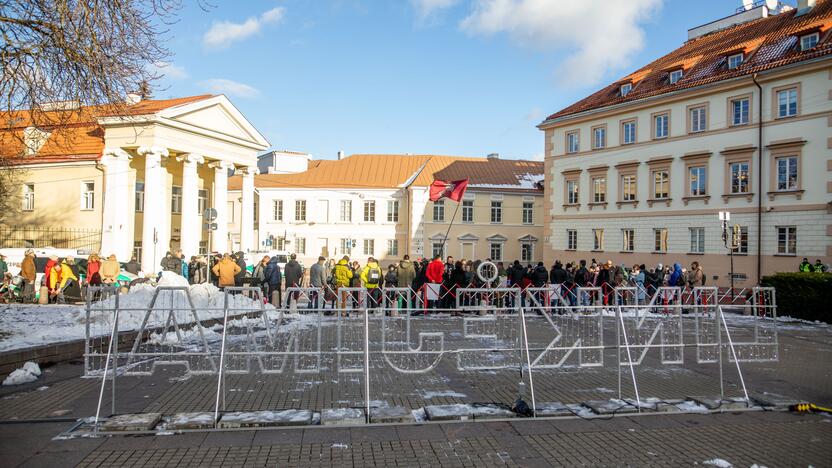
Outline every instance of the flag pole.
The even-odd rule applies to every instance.
[[[452,216],[449,226],[443,239],[442,245],[440,249],[443,254],[445,253],[444,248],[450,231],[454,222],[457,213],[463,201],[461,197],[460,199],[457,203],[457,206]],[[447,255],[444,256],[447,257]]]

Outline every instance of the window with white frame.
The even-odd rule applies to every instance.
[[[778,243],[777,250],[778,254],[789,255],[796,255],[796,226],[777,226],[777,235]]]
[[[208,205],[208,191],[205,189],[198,189],[197,207],[198,213],[201,217]],[[255,218],[257,211],[255,208]],[[255,204],[256,206],[256,201]]]
[[[374,239],[364,239],[363,242],[363,254],[366,255],[370,256],[374,255]]]
[[[727,65],[728,69],[735,69],[739,67],[743,63],[744,57],[744,53],[738,53],[732,55],[727,58]]]
[[[395,223],[399,221],[399,200],[387,200],[387,221]]]
[[[398,240],[396,239],[388,239],[387,242],[387,255],[390,256],[394,256],[392,257],[398,256]]]
[[[198,255],[207,255],[208,253],[208,242],[207,240],[203,240],[199,242],[198,251]]]
[[[654,228],[654,252],[667,252],[668,248],[668,228]]]
[[[474,200],[463,200],[462,205],[462,223],[474,223]]]
[[[132,256],[136,258],[136,261],[141,262],[142,256],[142,241],[134,241],[133,245]]]
[[[445,244],[440,241],[436,242],[432,242],[431,247],[431,259],[438,255],[442,258],[446,257],[445,256]]]
[[[604,229],[593,229],[593,251],[604,251]]]
[[[35,206],[35,185],[32,183],[24,183],[23,186],[23,211],[33,211]]]
[[[273,221],[278,222],[282,222],[284,218],[283,209],[283,200],[273,200]]]
[[[341,238],[339,243],[340,249],[341,252],[345,255],[350,255],[352,252],[352,240],[348,238]]]
[[[351,222],[352,218],[352,200],[340,200],[340,211],[339,220],[342,222]]]
[[[490,213],[491,223],[494,224],[498,224],[502,223],[502,201],[498,201],[492,200],[491,203]]]
[[[567,183],[567,204],[579,204],[579,184],[578,180],[568,180]]]
[[[135,184],[134,200],[135,208],[135,212],[143,212],[144,206],[144,202],[145,186],[143,181],[137,180]]]
[[[653,172],[653,199],[665,199],[669,197],[669,172],[666,170],[657,170]]]
[[[493,261],[502,261],[503,257],[503,242],[489,242],[489,254],[490,252],[489,258]]]
[[[678,82],[683,76],[683,70],[681,69],[677,69],[679,70],[674,70],[670,72],[669,77],[669,82],[670,84],[674,84]]]
[[[732,125],[743,125],[749,123],[749,118],[750,102],[749,98],[739,98],[731,101],[731,115]]]
[[[689,167],[689,195],[693,197],[700,196],[705,196],[707,193],[707,170],[706,166]]]
[[[280,236],[274,239],[274,241],[273,248],[277,250],[286,250],[286,239],[284,236]]]
[[[598,149],[606,147],[606,127],[598,127],[592,129],[593,139],[592,143],[593,149]]]
[[[636,121],[627,121],[622,124],[622,140],[623,144],[631,144],[636,142]]]
[[[534,203],[531,201],[523,201],[522,212],[522,223],[525,224],[530,225],[534,223],[534,215],[533,217]]]
[[[797,115],[797,107],[798,91],[796,87],[777,91],[778,113],[778,118],[791,117]]]
[[[606,203],[606,177],[596,177],[592,179],[593,195],[593,203]]]
[[[533,255],[534,244],[530,242],[523,242],[520,244],[521,262],[528,263],[534,261],[534,253]]]
[[[780,157],[776,159],[777,177],[777,191],[789,191],[798,189],[798,158],[795,156],[788,156],[784,157]]]
[[[577,250],[577,230],[571,229],[567,229],[566,232],[566,250]]]
[[[636,175],[625,175],[621,177],[622,183],[622,201],[636,201],[637,189],[636,183],[637,181]]]
[[[690,131],[692,133],[705,131],[707,128],[707,110],[705,106],[698,106],[690,109]]]
[[[294,218],[296,222],[305,222],[307,218],[306,216],[307,214],[307,207],[306,200],[295,200],[295,216]]]
[[[444,200],[440,200],[433,202],[433,207],[432,211],[433,215],[433,222],[444,222],[445,216],[445,207]]]
[[[742,194],[749,193],[749,163],[745,160],[740,162],[734,162],[730,164],[730,189],[732,194]]]
[[[658,139],[667,137],[669,134],[669,113],[661,113],[663,114],[658,114],[653,117],[654,121],[654,138]]]
[[[182,206],[182,186],[172,186],[171,191],[171,214],[181,214]]]
[[[819,41],[819,33],[813,33],[801,36],[800,41],[800,47],[801,51],[805,51],[814,47]]]
[[[624,97],[628,95],[632,89],[632,84],[630,83],[626,83],[620,86],[620,96]]]
[[[305,255],[306,253],[306,238],[305,238],[300,237],[295,239],[295,253],[299,255]]]
[[[748,252],[749,241],[748,232],[748,226],[740,226],[740,238],[737,246],[734,250],[734,253],[739,254],[747,254]]]
[[[705,251],[705,231],[704,227],[689,227],[690,237],[690,253],[703,254]]]
[[[634,229],[622,229],[622,251],[626,252],[630,252],[634,251]]]
[[[579,133],[577,131],[566,133],[567,145],[567,153],[575,153],[579,151]]]
[[[376,214],[376,205],[375,201],[363,201],[363,222],[375,222]]]
[[[85,181],[81,183],[81,199],[80,203],[81,207],[81,210],[86,211],[93,210],[94,206],[95,184],[91,181]]]

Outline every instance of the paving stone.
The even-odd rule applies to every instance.
[[[760,406],[781,409],[787,409],[791,406],[802,402],[801,401],[781,395],[770,393],[757,393],[750,395],[750,398]]]
[[[405,408],[400,406],[394,406],[392,407],[384,407],[373,409],[370,413],[370,417],[371,423],[407,423],[415,421],[412,412]]]
[[[167,430],[200,429],[208,429],[214,427],[214,413],[210,412],[192,412],[190,413],[178,413],[171,416],[170,417],[165,426]]]
[[[637,408],[629,404],[623,400],[612,399],[608,400],[591,400],[582,403],[594,412],[599,415],[607,415],[629,413],[636,412]]]
[[[161,413],[144,413],[140,414],[126,414],[114,416],[105,421],[101,426],[103,431],[148,431],[153,429],[161,419]]]
[[[270,411],[238,412],[231,412],[223,414],[218,424],[218,428],[266,427],[275,426],[293,426],[310,425],[312,421],[312,412],[308,410],[293,410]]]
[[[361,425],[366,423],[366,419],[364,410],[356,408],[331,408],[325,409],[321,412],[321,425]]]

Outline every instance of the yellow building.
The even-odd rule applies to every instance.
[[[280,168],[284,173],[254,175],[257,203],[256,243],[261,250],[286,250],[297,253],[304,262],[315,262],[318,256],[339,257],[345,254],[363,261],[372,256],[386,262],[396,260],[408,253],[413,259],[438,254],[457,258],[531,262],[542,260],[542,192],[543,162],[501,159],[496,154],[483,158],[430,155],[360,154],[340,156],[338,160],[312,160],[304,153],[276,152],[268,156],[269,165]],[[468,178],[470,183],[461,204],[447,200],[429,202],[429,186],[435,180],[458,180]],[[244,177],[234,177],[229,180],[229,203],[234,204],[232,220],[238,219]],[[243,226],[235,222],[231,224],[231,238],[235,239]],[[296,168],[296,173],[288,173],[286,168]]]
[[[14,176],[20,185],[18,209],[5,215],[0,232],[3,247],[36,247],[77,248],[98,251],[103,255],[115,254],[122,262],[134,254],[139,258],[145,271],[158,271],[160,260],[168,250],[181,248],[186,256],[208,251],[209,231],[205,229],[202,214],[206,207],[217,209],[217,229],[212,232],[212,250],[227,251],[229,247],[227,224],[227,177],[235,169],[249,179],[257,170],[257,154],[270,145],[224,95],[204,95],[166,100],[134,100],[114,111],[112,107],[87,107],[64,103],[52,104],[39,122],[55,122],[34,127],[30,111],[5,113],[12,127],[0,133],[0,155],[20,171]],[[253,223],[253,189],[242,193],[248,205],[243,211]],[[244,228],[243,247],[252,241],[253,230]]]

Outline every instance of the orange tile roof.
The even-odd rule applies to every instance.
[[[471,187],[512,189],[519,190],[537,190],[532,183],[543,178],[543,163],[535,161],[494,159],[438,155],[356,154],[340,160],[311,160],[307,171],[293,174],[264,174],[255,176],[255,186],[259,188],[396,188],[404,185],[424,164],[425,168],[412,181],[413,186],[429,186],[435,179],[452,180],[468,178]],[[240,190],[242,183],[241,176],[233,176],[228,181],[229,190]]]
[[[6,112],[0,113],[0,125],[7,124],[0,128],[0,157],[15,158],[20,158],[17,162],[22,163],[54,162],[63,160],[96,159],[101,156],[104,148],[104,129],[97,124],[98,117],[124,115],[142,115],[155,113],[165,109],[213,97],[211,94],[161,100],[145,100],[129,106],[83,106],[75,110],[36,112],[30,110]],[[50,136],[35,156],[21,158],[23,148],[23,130],[37,122],[36,127],[42,131],[49,132]]]
[[[817,4],[807,13],[797,17],[797,9],[731,27],[690,40],[677,49],[589,96],[549,116],[542,125],[551,120],[605,107],[629,102],[755,73],[798,62],[832,54],[832,41],[826,33],[832,24],[832,0],[818,0]],[[810,50],[804,51],[799,50],[799,35],[818,28],[821,32],[820,42]],[[745,61],[737,69],[728,69],[725,62],[728,54],[741,51],[746,53]],[[684,67],[684,77],[674,84],[668,82],[669,71]],[[619,85],[629,81],[633,82],[633,89],[625,96],[620,96]]]

